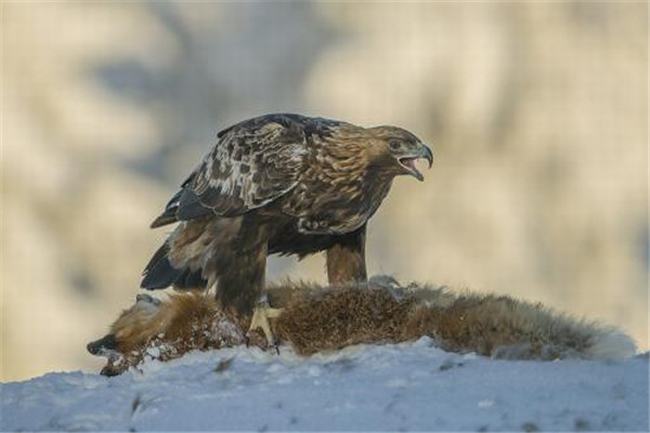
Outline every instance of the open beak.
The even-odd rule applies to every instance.
[[[419,151],[415,154],[411,156],[407,156],[399,158],[400,163],[408,172],[410,174],[420,181],[424,181],[424,177],[421,172],[417,169],[416,164],[417,159],[426,159],[429,165],[429,169],[431,168],[433,161],[433,155],[431,149],[427,146],[422,143]]]

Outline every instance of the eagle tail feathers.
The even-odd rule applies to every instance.
[[[202,270],[200,269],[192,271],[190,268],[186,268],[176,279],[173,284],[175,289],[180,290],[203,289],[207,288],[207,281],[202,276]]]
[[[203,278],[201,269],[193,270],[188,267],[182,268],[175,268],[171,263],[168,256],[170,249],[166,241],[155,253],[147,265],[143,273],[143,278],[141,284],[141,288],[152,290],[163,289],[172,286],[176,289],[184,290],[191,289],[204,289],[207,285],[207,281]]]

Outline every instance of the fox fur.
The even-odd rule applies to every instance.
[[[267,288],[271,307],[284,309],[281,315],[271,323],[276,337],[284,344],[290,345],[296,353],[306,356],[319,352],[336,350],[349,345],[364,343],[395,343],[415,340],[423,336],[430,336],[440,348],[455,352],[473,352],[494,358],[551,360],[564,358],[609,359],[631,356],[637,351],[633,340],[617,329],[596,323],[577,319],[542,306],[504,296],[451,291],[446,288],[414,283],[403,287],[389,276],[371,278],[368,283],[334,287],[324,287],[314,284],[289,282]],[[191,350],[206,350],[248,344],[266,348],[266,341],[261,335],[245,336],[250,317],[238,317],[219,308],[213,296],[200,291],[173,295],[162,301],[146,295],[139,295],[134,305],[123,312],[112,325],[108,335],[88,345],[89,352],[108,357],[108,363],[101,372],[106,375],[118,374],[150,357],[164,361],[176,358]]]

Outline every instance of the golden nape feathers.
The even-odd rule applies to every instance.
[[[565,358],[600,359],[620,358],[632,355],[636,349],[631,338],[614,328],[573,318],[540,305],[501,296],[453,292],[445,288],[414,283],[403,287],[390,277],[374,277],[368,283],[334,287],[324,287],[313,284],[289,282],[267,288],[272,307],[285,309],[272,323],[276,337],[301,355],[334,350],[358,343],[395,343],[415,340],[423,336],[430,336],[440,348],[455,352],[473,352],[494,358],[551,360]],[[259,334],[248,340],[245,333],[250,317],[239,317],[220,308],[214,298],[201,291],[182,294],[175,294],[163,301],[141,294],[133,306],[123,312],[112,326],[108,335],[88,345],[90,353],[109,357],[101,374],[114,375],[140,363],[147,357],[163,360],[175,359],[192,350],[206,350],[248,344],[266,348],[266,340]]]

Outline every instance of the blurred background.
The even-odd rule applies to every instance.
[[[122,308],[129,306],[137,294],[142,268],[165,236],[166,229],[151,231],[147,226],[215,139],[218,130],[240,120],[268,112],[295,112],[344,120],[363,125],[393,124],[407,128],[433,146],[436,160],[424,183],[401,177],[369,227],[368,261],[371,273],[392,273],[403,281],[420,280],[506,294],[541,302],[573,314],[606,321],[629,331],[643,351],[648,349],[648,99],[648,14],[645,2],[387,3],[302,3],[35,2],[3,4],[2,195],[2,380],[18,380],[56,370],[96,370],[103,362],[86,354],[85,343],[103,335]],[[268,278],[275,280],[289,275],[325,281],[322,256],[298,263],[290,259],[272,259]]]

